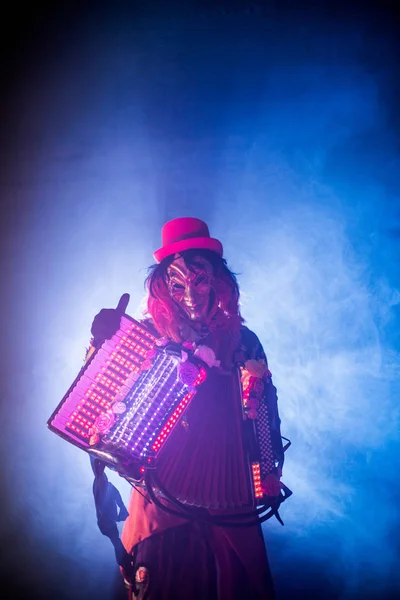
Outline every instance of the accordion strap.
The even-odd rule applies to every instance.
[[[102,534],[110,539],[114,547],[115,554],[118,565],[123,569],[125,578],[131,582],[133,593],[136,593],[134,586],[134,579],[135,561],[133,556],[126,552],[119,535],[117,524],[118,521],[123,521],[128,517],[128,512],[122,500],[120,493],[114,485],[109,482],[104,472],[107,465],[103,462],[96,458],[90,457],[92,469],[95,476],[93,484],[93,493],[96,511],[97,523]]]
[[[283,501],[292,495],[291,490],[282,484],[282,489],[280,495],[276,497],[272,497],[268,502],[249,512],[230,515],[211,515],[204,509],[194,507],[190,507],[182,503],[172,496],[159,481],[154,474],[147,470],[145,477],[146,488],[152,501],[163,510],[175,516],[186,519],[210,524],[223,527],[249,527],[265,521],[274,516],[283,526],[284,524],[279,514],[278,510]],[[163,495],[177,510],[168,507],[160,501],[155,492],[153,487],[157,487]]]

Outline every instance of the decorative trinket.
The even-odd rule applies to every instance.
[[[99,415],[94,422],[94,426],[97,431],[104,434],[111,428],[115,421],[115,416],[110,410]]]
[[[112,406],[112,410],[114,414],[123,414],[126,410],[126,406],[124,402],[115,402]]]
[[[220,367],[220,361],[216,360],[216,356],[212,348],[204,345],[199,345],[194,352],[194,355],[205,363],[210,367]]]
[[[180,381],[189,387],[193,387],[196,381],[199,374],[199,369],[192,363],[188,361],[180,362],[178,366],[178,374]]]

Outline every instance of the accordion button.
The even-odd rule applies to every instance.
[[[90,437],[89,442],[90,446],[94,446],[95,445],[99,442],[100,438],[100,436],[96,433]]]
[[[248,418],[254,420],[258,418],[258,414],[257,410],[253,409],[250,409],[247,414]]]
[[[112,410],[114,414],[123,414],[126,410],[126,405],[122,402],[117,402],[112,405]]]

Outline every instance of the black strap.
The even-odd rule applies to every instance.
[[[127,553],[120,539],[117,522],[124,521],[128,517],[128,512],[122,500],[120,493],[114,485],[109,482],[105,474],[105,463],[96,458],[90,457],[91,465],[95,476],[93,484],[93,492],[98,526],[102,534],[110,539],[114,547],[117,563],[123,568],[126,579],[134,582],[134,561],[132,555]]]
[[[175,516],[189,520],[201,522],[223,527],[249,527],[264,522],[274,515],[283,526],[284,524],[278,512],[279,507],[286,499],[292,495],[291,490],[283,485],[280,495],[274,498],[270,498],[269,502],[264,504],[258,508],[246,513],[239,513],[232,515],[210,515],[207,510],[186,505],[180,502],[169,493],[151,471],[147,471],[145,478],[146,488],[152,501],[158,506],[166,512]],[[154,487],[158,488],[166,499],[175,507],[175,510],[162,503],[154,491]]]

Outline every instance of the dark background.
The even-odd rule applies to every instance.
[[[283,509],[284,527],[268,522],[264,531],[279,598],[400,598],[398,446],[399,304],[399,41],[395,3],[232,2],[115,2],[9,5],[1,18],[1,135],[0,148],[2,361],[1,392],[2,454],[1,573],[10,598],[116,598],[123,593],[109,542],[96,530],[91,491],[91,474],[86,458],[47,431],[45,422],[79,370],[93,315],[129,290],[133,306],[141,302],[144,273],[159,242],[160,227],[167,219],[188,214],[208,220],[213,234],[221,238],[241,278],[245,314],[266,347],[279,391],[284,434],[293,439],[284,480],[295,494]]]

